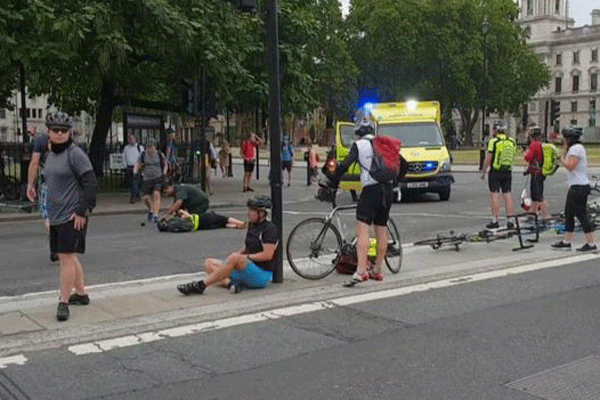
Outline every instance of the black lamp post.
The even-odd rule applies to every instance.
[[[481,93],[482,97],[482,120],[481,139],[480,162],[479,169],[482,170],[486,152],[485,145],[486,141],[485,139],[487,135],[486,132],[486,124],[485,124],[487,108],[486,101],[486,85],[487,63],[487,36],[489,29],[490,25],[486,16],[482,24],[482,31],[484,39],[483,48],[484,57],[483,66],[483,74],[482,89]]]

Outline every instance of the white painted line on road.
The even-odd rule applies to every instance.
[[[551,268],[600,258],[600,255],[585,254],[577,256],[532,264],[519,267],[511,267],[500,270],[420,284],[393,289],[343,297],[331,300],[308,303],[245,315],[162,330],[89,343],[69,347],[68,350],[77,355],[91,354],[114,349],[132,346],[153,341],[161,340],[168,337],[179,337],[199,333],[213,331],[262,321],[273,320],[296,315],[364,302],[389,298],[440,288],[456,286],[461,284],[475,282]],[[2,365],[2,359],[0,359],[0,368]]]
[[[9,356],[11,357],[0,358],[0,369],[4,369],[5,368],[9,365],[23,365],[27,362],[27,358],[24,355],[20,354],[19,355]]]

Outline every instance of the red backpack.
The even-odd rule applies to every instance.
[[[400,177],[404,176],[409,165],[400,154],[401,140],[385,135],[375,136],[371,141],[373,149],[373,156],[371,166],[369,173],[376,180],[381,183],[384,183],[397,180]]]

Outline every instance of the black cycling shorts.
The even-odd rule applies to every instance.
[[[50,250],[52,254],[56,254],[60,253],[67,254],[78,253],[83,254],[85,251],[85,242],[87,227],[87,221],[82,230],[77,231],[74,227],[74,221],[72,220],[63,224],[54,226],[50,226]]]
[[[198,230],[205,230],[225,228],[229,219],[228,217],[217,214],[211,211],[204,213],[199,215],[199,223]]]
[[[490,170],[488,180],[489,191],[493,193],[498,193],[502,190],[502,193],[511,193],[512,171],[504,171]]]
[[[543,196],[545,176],[541,174],[532,174],[530,184],[531,200],[535,202],[540,202],[544,201],[544,196]]]
[[[282,170],[288,170],[286,171],[291,172],[292,168],[292,161],[283,161],[281,162],[282,166]]]
[[[386,226],[388,220],[391,207],[393,200],[393,192],[391,184],[376,184],[364,187],[361,193],[356,212],[356,219],[369,225],[373,224],[380,226]]]

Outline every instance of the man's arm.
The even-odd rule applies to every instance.
[[[332,182],[334,184],[338,184],[343,174],[348,170],[350,166],[358,160],[358,148],[355,142],[351,147],[349,154],[343,162],[339,164],[335,172],[328,177]]]
[[[566,145],[563,153],[560,158],[560,161],[568,171],[572,171],[576,168],[579,163],[579,157],[576,155],[568,155],[568,149]]]
[[[260,253],[248,254],[247,257],[248,259],[254,262],[260,262],[271,261],[273,258],[278,244],[264,243],[263,246],[263,251],[259,252]]]
[[[133,174],[136,174],[140,172],[142,168],[142,166],[139,162],[137,163],[136,163],[133,170]]]
[[[166,156],[161,152],[159,156],[160,158],[161,156],[164,164],[163,169],[163,176],[167,176],[168,170],[168,164]]]
[[[483,180],[487,171],[487,170],[490,166],[492,161],[492,153],[488,152],[486,155],[482,169],[481,179]]]
[[[183,200],[179,199],[180,200],[176,200],[167,211],[163,214],[162,218],[165,218],[170,215],[174,214],[181,208],[183,204]]]
[[[38,176],[41,154],[40,152],[34,152],[30,161],[28,169],[27,183],[27,196],[30,201],[34,202],[36,197],[35,182]]]

